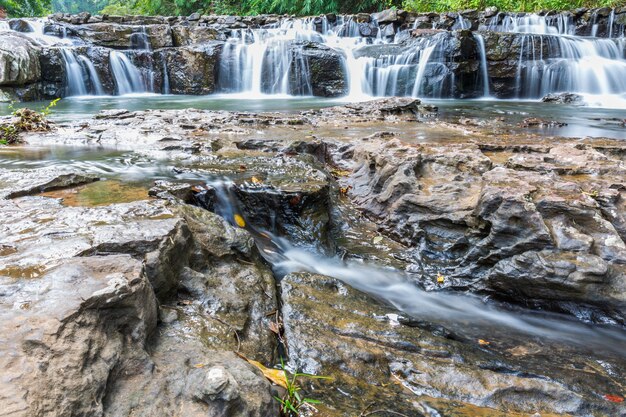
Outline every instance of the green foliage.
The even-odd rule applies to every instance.
[[[283,359],[281,357],[281,363],[285,377],[287,387],[287,391],[283,397],[274,397],[281,405],[281,417],[298,417],[302,415],[302,410],[314,404],[320,404],[320,401],[304,397],[301,394],[301,387],[297,384],[298,378],[303,377],[315,379],[331,379],[330,377],[320,376],[296,372],[292,375],[291,380],[285,368]]]
[[[45,15],[49,13],[51,9],[51,0],[0,0],[0,7],[6,11],[9,17],[36,17]]]
[[[26,15],[43,14],[51,2],[52,10],[67,13],[77,13],[83,11],[120,15],[131,14],[154,15],[188,15],[192,13],[246,15],[269,13],[303,15],[315,15],[329,13],[345,13],[374,12],[393,7],[401,8],[415,12],[437,12],[458,11],[468,9],[483,9],[492,5],[506,11],[534,11],[544,9],[558,10],[582,7],[616,7],[626,5],[626,0],[238,0],[30,0],[0,0],[0,8],[4,3],[12,6],[4,6],[11,15]],[[15,11],[18,6],[22,8],[20,12]]]
[[[573,9],[581,7],[617,7],[626,5],[626,0],[435,0],[404,0],[402,6],[406,10],[414,12],[436,12],[459,11],[469,9],[477,9],[481,10],[489,7],[494,6],[503,11],[525,11],[529,12],[543,10],[562,10]]]

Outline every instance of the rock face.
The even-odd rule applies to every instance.
[[[186,415],[275,416],[277,411],[268,382],[252,367],[228,350],[238,349],[250,357],[268,362],[272,360],[275,338],[267,326],[265,315],[276,307],[273,277],[263,264],[242,260],[255,258],[249,235],[242,230],[235,230],[218,217],[201,209],[188,209],[178,213],[158,201],[94,208],[63,207],[55,199],[28,198],[2,202],[3,214],[20,213],[20,220],[4,222],[2,226],[3,258],[0,305],[4,338],[0,339],[3,374],[9,378],[3,380],[0,401],[15,416],[126,416],[130,414],[148,416],[156,412],[170,414],[184,410]],[[46,225],[38,220],[53,217],[61,233],[45,236]],[[7,240],[9,227],[23,238],[19,241]],[[265,298],[255,297],[258,288],[266,294]],[[162,393],[156,401],[151,395],[156,391]],[[224,273],[232,278],[223,282]]]
[[[513,154],[503,166],[497,166],[476,146],[406,146],[395,140],[357,144],[354,149],[354,174],[349,181],[353,200],[389,234],[416,248],[416,261],[432,280],[438,272],[445,271],[450,278],[447,285],[484,291],[514,300],[524,293],[523,302],[602,320],[607,317],[622,323],[626,316],[626,307],[623,290],[626,283],[626,248],[624,244],[622,180],[625,170],[622,160],[610,157],[589,147],[569,145],[556,146],[548,150]],[[582,184],[579,180],[598,175],[592,184]],[[567,302],[573,299],[586,306],[581,310]]]
[[[310,81],[312,88],[312,92],[314,96],[330,97],[336,97],[346,95],[348,91],[348,84],[347,75],[344,70],[344,58],[342,54],[333,49],[320,44],[309,43],[302,48],[301,53],[306,62],[310,76]],[[293,76],[296,73],[294,67]]]
[[[18,33],[4,32],[2,35],[2,43],[0,46],[0,86],[20,86],[34,82],[40,79],[41,75],[41,70],[39,60],[40,48],[36,46],[32,40]]]
[[[208,45],[183,47],[163,50],[160,57],[165,64],[166,68],[166,74],[169,80],[170,90],[172,94],[193,94],[197,95],[215,93],[217,70],[219,63],[219,54],[221,45],[210,44]]]
[[[88,120],[60,125],[52,132],[23,137],[37,148],[14,148],[0,168],[0,404],[13,416],[104,416],[205,415],[271,417],[279,414],[274,396],[282,396],[245,357],[274,368],[284,356],[290,369],[330,376],[334,379],[299,378],[304,395],[321,400],[318,416],[351,417],[371,412],[411,416],[514,417],[572,415],[622,416],[621,389],[625,385],[623,343],[626,213],[623,193],[625,145],[618,140],[539,138],[516,126],[518,136],[493,134],[494,124],[479,128],[467,122],[421,120],[422,112],[433,111],[411,97],[386,99],[295,113],[251,113],[197,110],[105,111]],[[75,159],[77,147],[95,153],[99,173],[120,170],[118,152],[111,159],[100,153],[115,146],[125,148],[123,172],[137,159],[151,167],[145,180],[158,179],[153,187],[134,184],[131,200],[112,200],[123,179],[99,178],[88,171],[90,157]],[[73,145],[71,156],[49,163],[47,148],[57,156],[61,145]],[[107,191],[105,201],[78,198],[92,187]],[[432,140],[414,143],[419,134]]]
[[[450,398],[457,400],[456,411],[463,416],[463,402],[481,406],[507,410],[507,415],[562,414],[582,415],[593,408],[603,415],[619,414],[618,407],[601,400],[593,400],[576,381],[583,375],[576,371],[564,371],[545,363],[537,368],[526,348],[518,346],[525,353],[520,355],[514,350],[500,352],[494,347],[482,349],[460,341],[450,341],[456,337],[445,332],[434,335],[417,327],[392,309],[377,305],[373,299],[332,278],[304,273],[285,276],[281,283],[286,338],[293,368],[336,378],[333,385],[340,385],[343,392],[339,393],[331,388],[324,389],[324,382],[315,385],[315,391],[324,393],[325,403],[337,415],[354,415],[354,409],[362,410],[372,403],[371,409],[391,410],[413,416],[428,416],[435,398]],[[598,387],[608,384],[611,377],[596,375]],[[356,399],[346,408],[346,395]],[[554,351],[554,358],[568,353]],[[513,397],[524,400],[509,403]],[[478,409],[466,415],[477,415]],[[480,364],[477,368],[471,364]]]

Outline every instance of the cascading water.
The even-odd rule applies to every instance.
[[[488,65],[486,54],[486,50],[483,36],[478,33],[474,33],[473,36],[478,46],[479,55],[480,59],[481,71],[481,76],[483,88],[483,97],[490,97]]]
[[[141,93],[146,91],[144,83],[142,79],[141,74],[137,68],[124,53],[115,51],[110,51],[110,65],[116,87],[117,94]]]
[[[89,76],[89,80],[91,83],[93,91],[96,95],[104,95],[104,89],[101,82],[98,74],[94,65],[92,61],[83,55],[79,55],[78,58],[84,69],[85,68]]]
[[[553,313],[540,313],[527,310],[507,311],[471,295],[442,292],[428,292],[419,288],[403,273],[394,269],[380,267],[360,262],[328,257],[297,247],[286,239],[275,236],[270,232],[258,230],[242,217],[243,211],[234,192],[235,183],[227,179],[213,181],[208,184],[214,191],[212,210],[237,227],[245,227],[254,238],[260,253],[271,265],[279,279],[287,274],[295,272],[309,272],[333,277],[394,307],[411,317],[444,325],[462,333],[468,329],[488,329],[492,332],[501,331],[508,335],[512,331],[519,334],[534,336],[550,340],[606,350],[623,355],[626,336],[622,329],[598,326],[590,327],[564,315]],[[463,323],[462,328],[457,323]]]
[[[517,94],[518,98],[540,98],[550,93],[567,92],[580,94],[586,97],[588,102],[596,102],[601,105],[626,106],[626,62],[623,51],[623,40],[594,38],[595,34],[592,28],[592,38],[573,36],[574,26],[569,18],[561,14],[554,16],[545,16],[529,15],[518,17],[507,16],[500,24],[487,24],[486,29],[495,31],[523,33],[518,64]]]
[[[76,95],[81,96],[86,95],[88,91],[86,85],[82,67],[77,58],[74,52],[68,49],[61,49],[61,52],[65,61],[65,65],[67,77],[67,96],[74,96]]]

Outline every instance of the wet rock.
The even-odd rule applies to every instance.
[[[2,43],[0,46],[0,86],[20,86],[38,81],[41,76],[41,69],[39,61],[40,49],[31,39],[21,34],[10,32],[4,32],[2,35]]]
[[[313,95],[325,97],[337,97],[347,94],[348,84],[347,76],[344,72],[344,59],[342,54],[333,49],[320,44],[314,44],[312,43],[305,46],[302,50],[302,56],[306,60],[310,73],[310,79]]]
[[[104,22],[77,26],[74,29],[77,36],[84,41],[94,45],[120,49],[127,49],[131,47],[133,35],[137,33],[141,33],[145,29],[148,40],[152,49],[155,49],[172,46],[172,38],[170,26],[161,24],[149,25],[144,27],[131,25],[124,25]]]
[[[198,24],[187,25],[178,25],[172,26],[173,46],[177,47],[191,45],[202,44],[214,41],[220,39],[220,35],[216,29],[211,27],[198,25]]]
[[[388,9],[381,12],[372,14],[372,19],[380,25],[391,23],[397,23],[401,24],[402,22],[397,9]]]
[[[505,408],[507,413],[525,415],[533,413],[580,413],[590,408],[611,414],[612,405],[597,398],[591,385],[584,386],[576,381],[584,372],[543,365],[537,366],[530,355],[521,357],[492,348],[485,352],[475,340],[456,341],[417,327],[410,327],[397,322],[398,312],[378,304],[371,298],[332,278],[304,273],[290,274],[281,281],[285,334],[290,356],[289,366],[306,372],[334,377],[332,384],[322,381],[312,387],[305,383],[313,395],[318,395],[330,409],[327,415],[353,415],[355,409],[362,410],[373,402],[375,409],[392,410],[408,415],[422,415],[423,410],[442,412],[448,408],[447,401],[457,401],[454,410],[463,409],[465,402],[480,407],[489,407],[493,410],[475,410],[466,415],[494,415]],[[554,358],[567,353],[545,351]],[[612,378],[605,373],[600,379],[606,383]],[[431,397],[441,398],[442,403],[433,404]],[[398,383],[409,390],[402,392]]]
[[[4,171],[0,172],[0,181],[5,182],[11,185],[0,188],[0,197],[5,198],[14,198],[77,186],[90,183],[98,180],[97,177],[64,170],[20,170],[18,171]]]
[[[269,328],[268,314],[276,309],[273,275],[260,260],[246,231],[232,228],[222,219],[200,208],[167,205],[160,200],[98,207],[64,207],[55,199],[26,197],[3,202],[0,211],[6,221],[0,229],[0,240],[3,244],[3,266],[0,270],[0,313],[4,335],[11,329],[11,338],[0,338],[0,362],[11,381],[1,385],[0,400],[19,416],[104,415],[152,415],[156,412],[174,413],[182,410],[192,416],[218,412],[228,415],[275,416],[277,412],[269,384],[259,372],[228,350],[239,350],[247,356],[269,363],[273,362],[275,337]],[[175,320],[166,320],[157,327],[157,301],[176,314]],[[35,389],[38,394],[22,395]]]
[[[219,62],[219,56],[221,45],[217,44],[209,44],[200,46],[191,46],[164,50],[160,53],[161,57],[166,63],[166,69],[170,85],[170,92],[173,94],[209,94],[215,92],[215,84]]]
[[[583,101],[583,97],[577,94],[571,93],[560,93],[556,94],[548,94],[542,98],[542,102],[563,104],[580,103]]]
[[[519,125],[519,126],[524,128],[535,127],[545,128],[550,127],[550,128],[567,126],[567,123],[551,120],[547,120],[535,117],[531,117],[523,120]]]
[[[623,266],[625,260],[621,203],[614,197],[602,201],[612,208],[603,208],[591,197],[621,181],[624,169],[621,162],[586,147],[555,146],[546,153],[519,153],[510,158],[504,167],[493,167],[491,161],[473,146],[406,146],[395,140],[363,142],[355,147],[353,157],[357,162],[352,175],[345,183],[352,187],[349,193],[355,203],[390,235],[416,249],[416,264],[434,281],[435,271],[447,270],[453,287],[492,291],[511,299],[513,294],[523,292],[518,284],[528,286],[527,296],[517,298],[518,303],[532,302],[550,309],[572,312],[571,308],[562,303],[567,292],[601,321],[603,317],[621,322],[626,312],[622,297],[605,294],[621,294],[626,278]],[[605,180],[589,187],[594,191],[585,191],[575,182],[559,179],[558,175],[589,175],[607,175]],[[534,300],[536,284],[542,282],[561,282],[567,289],[543,284],[540,298]],[[504,277],[516,269],[526,279],[508,280]],[[541,261],[541,253],[552,253],[553,263]],[[577,256],[581,258],[580,271],[574,261]],[[532,262],[533,272],[525,275]],[[505,285],[511,285],[510,291],[504,290]],[[590,266],[582,266],[583,258]],[[530,277],[538,278],[535,284]]]

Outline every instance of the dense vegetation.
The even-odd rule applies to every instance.
[[[91,13],[165,15],[187,15],[194,12],[224,14],[250,14],[271,13],[305,15],[313,15],[325,13],[343,13],[372,12],[391,7],[395,7],[417,12],[432,11],[440,12],[470,9],[483,9],[490,6],[495,6],[502,10],[513,11],[533,11],[543,9],[572,9],[580,7],[626,6],[626,0],[361,0],[192,0],[0,0],[0,8],[4,8],[10,16],[39,16],[52,12],[75,13],[86,11]]]

